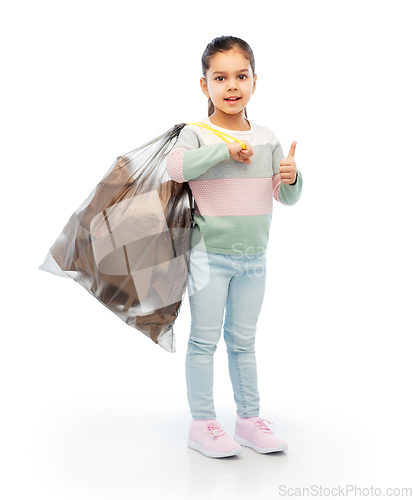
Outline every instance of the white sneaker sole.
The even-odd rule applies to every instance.
[[[268,453],[273,452],[284,451],[288,450],[288,445],[284,444],[282,444],[276,447],[268,448],[260,448],[250,441],[244,438],[240,437],[235,434],[234,434],[233,438],[238,444],[254,449],[256,452],[261,453]]]
[[[235,448],[235,449],[229,452],[221,453],[215,452],[208,450],[207,450],[202,447],[197,443],[188,438],[187,443],[189,448],[191,448],[200,452],[206,456],[209,457],[214,458],[229,457],[227,456],[241,455],[242,453],[242,449]]]

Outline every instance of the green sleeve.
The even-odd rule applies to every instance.
[[[186,181],[196,178],[206,172],[209,168],[222,161],[230,157],[227,145],[227,143],[223,141],[214,145],[202,146],[198,134],[197,126],[190,125],[183,128],[174,147],[182,147],[186,149],[183,155],[183,161],[182,168],[183,176]]]
[[[186,150],[183,155],[183,176],[186,181],[196,178],[206,172],[209,168],[230,157],[228,148],[226,142],[202,147],[192,150]]]
[[[290,184],[280,183],[279,193],[279,197],[280,201],[286,205],[292,205],[296,203],[299,199],[301,197],[302,189],[303,182],[301,173],[297,168],[296,175],[296,179],[294,184]]]

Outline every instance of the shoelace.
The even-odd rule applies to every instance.
[[[261,419],[261,418],[255,422],[255,426],[257,427],[265,433],[273,433],[269,428],[264,422],[265,421],[269,423],[269,424],[273,424],[273,423],[265,419]]]
[[[225,435],[225,431],[221,428],[219,424],[213,422],[209,424],[208,423],[207,427],[210,433],[216,437],[219,437]]]

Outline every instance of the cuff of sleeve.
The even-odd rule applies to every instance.
[[[230,158],[229,150],[226,142],[225,141],[223,145],[222,143],[222,150],[223,160],[226,159]]]

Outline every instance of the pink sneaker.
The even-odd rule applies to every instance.
[[[234,438],[235,441],[244,446],[249,447],[260,453],[267,453],[279,451],[286,451],[288,448],[288,444],[274,434],[264,422],[273,423],[259,417],[241,418],[237,416]]]
[[[188,447],[189,447],[198,451],[209,457],[215,458],[224,457],[235,455],[239,455],[242,453],[242,449],[228,434],[224,432],[220,425],[215,419],[201,420],[197,420],[193,419],[190,426],[189,436],[187,441]]]

